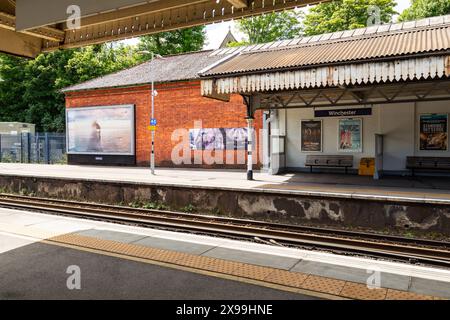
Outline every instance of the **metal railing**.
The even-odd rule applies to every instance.
[[[34,134],[26,133],[20,134],[0,134],[0,162],[7,163],[32,163],[55,164],[63,164],[67,163],[66,148],[66,137],[64,133],[36,133]]]

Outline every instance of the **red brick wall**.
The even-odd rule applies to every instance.
[[[223,154],[224,165],[219,164],[211,165],[195,165],[193,156],[202,158],[202,152],[197,153],[191,152],[191,164],[174,165],[172,161],[172,151],[179,142],[172,142],[172,133],[177,129],[189,129],[194,128],[194,121],[202,121],[202,128],[235,128],[246,127],[246,108],[240,95],[233,95],[229,103],[202,97],[200,93],[200,81],[191,81],[189,82],[179,82],[156,85],[158,95],[155,99],[155,116],[158,121],[155,142],[155,157],[157,166],[206,167],[231,167],[242,168],[246,165],[225,165],[227,156]],[[85,91],[66,93],[66,108],[131,104],[136,105],[136,155],[138,165],[145,166],[149,164],[151,134],[148,129],[150,114],[150,86],[140,86],[140,87],[108,89]],[[262,115],[259,110],[255,116],[255,127],[257,134],[262,127]],[[232,151],[228,155],[228,159],[238,157],[237,152],[240,158],[245,157],[245,151]],[[258,166],[260,161],[258,152],[254,152],[255,156]]]

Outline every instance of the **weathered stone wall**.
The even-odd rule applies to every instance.
[[[158,203],[163,204],[173,210],[182,210],[189,207],[199,213],[204,213],[241,218],[255,219],[290,224],[308,224],[372,228],[376,230],[403,229],[422,231],[431,231],[450,235],[450,205],[419,203],[387,200],[383,201],[373,200],[309,196],[290,194],[282,194],[278,192],[242,191],[221,189],[152,185],[146,185],[142,184],[98,181],[84,181],[69,179],[61,179],[8,176],[2,175],[0,179],[0,187],[2,192],[11,192],[44,197],[92,202],[97,202],[99,198],[104,203],[114,204],[143,203]]]

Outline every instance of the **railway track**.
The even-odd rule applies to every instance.
[[[450,267],[450,243],[446,242],[422,239],[417,239],[388,235],[324,228],[280,224],[240,219],[227,218],[177,212],[145,209],[70,201],[13,195],[0,194],[0,206],[9,208],[29,210],[57,214],[135,224],[210,234],[246,238],[259,239],[265,242],[298,246],[302,247],[324,249],[341,253],[367,255],[411,262]]]

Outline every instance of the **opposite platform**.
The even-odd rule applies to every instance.
[[[148,168],[139,168],[12,164],[0,164],[0,184],[2,193],[18,193],[49,198],[126,205],[148,208],[156,208],[195,213],[266,221],[287,224],[307,224],[386,231],[417,236],[423,235],[449,239],[450,235],[450,182],[448,178],[430,177],[411,178],[407,177],[388,177],[376,182],[369,177],[338,174],[287,174],[276,176],[256,172],[254,181],[247,181],[244,171],[158,169],[156,175],[152,176]]]
[[[254,181],[247,181],[245,171],[225,170],[181,169],[157,168],[155,177],[151,175],[149,168],[135,167],[109,167],[62,165],[18,164],[0,163],[0,175],[58,178],[76,180],[134,183],[150,185],[246,191],[253,192],[262,192],[343,198],[367,199],[387,201],[392,200],[399,201],[438,204],[450,204],[450,179],[439,177],[386,177],[380,180],[376,181],[369,177],[339,174],[310,173],[296,173],[277,175],[271,175],[264,173],[254,173]]]

